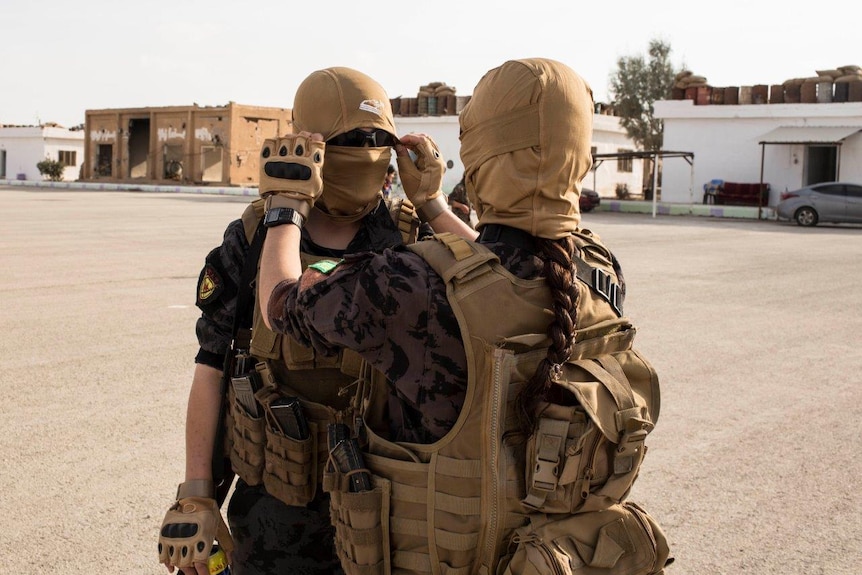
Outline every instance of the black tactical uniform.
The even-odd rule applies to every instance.
[[[239,478],[228,506],[228,520],[236,544],[232,568],[235,575],[288,573],[329,575],[342,572],[333,547],[333,529],[329,520],[328,496],[319,490],[315,500],[305,507],[289,506],[269,494],[263,486],[250,486]],[[222,244],[209,253],[201,278],[209,277],[216,291],[206,299],[206,304],[198,301],[203,313],[197,322],[196,330],[200,348],[195,361],[222,370],[225,355],[231,344],[231,335],[237,303],[237,290],[249,246],[241,219],[228,224]],[[377,208],[363,219],[361,228],[344,252],[318,246],[303,232],[301,251],[309,254],[334,258],[369,250],[378,250],[402,244],[402,236],[392,218],[387,204],[381,201]]]

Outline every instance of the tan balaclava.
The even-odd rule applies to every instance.
[[[579,201],[581,182],[592,166],[591,141],[594,106],[591,88],[568,66],[549,59],[526,59],[507,62],[485,74],[476,87],[471,99],[460,114],[461,138],[461,156],[465,169],[465,186],[479,218],[477,229],[488,224],[508,225],[540,238],[559,239],[578,228],[580,222]]]
[[[382,86],[361,72],[343,67],[333,67],[314,72],[305,79],[297,90],[292,113],[295,131],[305,131],[322,134],[325,141],[337,135],[359,128],[382,129],[396,135],[390,101]],[[358,221],[378,205],[383,180],[391,160],[391,147],[362,148],[326,146],[323,172],[323,194],[315,205],[334,218],[345,221]]]

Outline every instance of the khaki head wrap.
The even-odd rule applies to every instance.
[[[313,72],[301,84],[296,93],[293,110],[293,123],[296,130],[322,134],[325,141],[337,135],[359,128],[381,129],[396,135],[390,100],[381,85],[366,75],[350,68],[334,67]],[[391,148],[350,148],[333,146],[326,149],[323,171],[323,194],[316,204],[336,218],[344,220],[358,220],[371,211],[378,203],[384,178],[391,159]]]
[[[501,224],[520,229],[540,238],[559,239],[578,228],[580,222],[579,201],[581,182],[592,166],[591,143],[594,106],[591,88],[568,66],[549,59],[526,59],[507,62],[485,74],[476,87],[471,99],[460,114],[462,161],[465,167],[465,185],[479,217],[477,228],[489,224]]]

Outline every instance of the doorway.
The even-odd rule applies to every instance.
[[[149,173],[148,169],[148,165],[150,142],[150,120],[148,118],[129,120],[129,137],[128,141],[129,163],[129,178],[147,178]]]
[[[838,146],[832,145],[823,145],[821,146],[809,145],[806,150],[806,157],[804,181],[806,185],[811,185],[816,183],[837,181],[839,176],[837,171],[838,165]]]
[[[99,144],[97,150],[96,158],[95,175],[103,177],[109,177],[112,175],[113,153],[113,145],[109,144]]]
[[[202,146],[201,150],[202,158],[202,181],[209,183],[218,183],[223,181],[222,147],[208,146]]]
[[[183,145],[172,145],[166,144],[164,147],[164,171],[163,175],[164,179],[180,181],[183,179]]]

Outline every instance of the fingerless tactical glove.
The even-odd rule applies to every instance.
[[[448,208],[441,189],[445,163],[437,146],[430,137],[425,136],[415,148],[417,158],[415,162],[407,155],[396,157],[402,183],[406,196],[413,204],[422,220],[428,222]]]
[[[263,197],[276,196],[271,202],[273,207],[291,207],[307,218],[314,203],[323,191],[322,171],[325,145],[323,141],[313,141],[308,133],[290,135],[275,139],[267,139],[262,148],[259,194]]]
[[[223,519],[219,507],[214,499],[203,497],[187,497],[178,500],[166,513],[159,535],[158,549],[160,562],[182,568],[191,566],[196,562],[207,563],[215,539],[229,555],[233,550],[234,544],[228,528]]]

